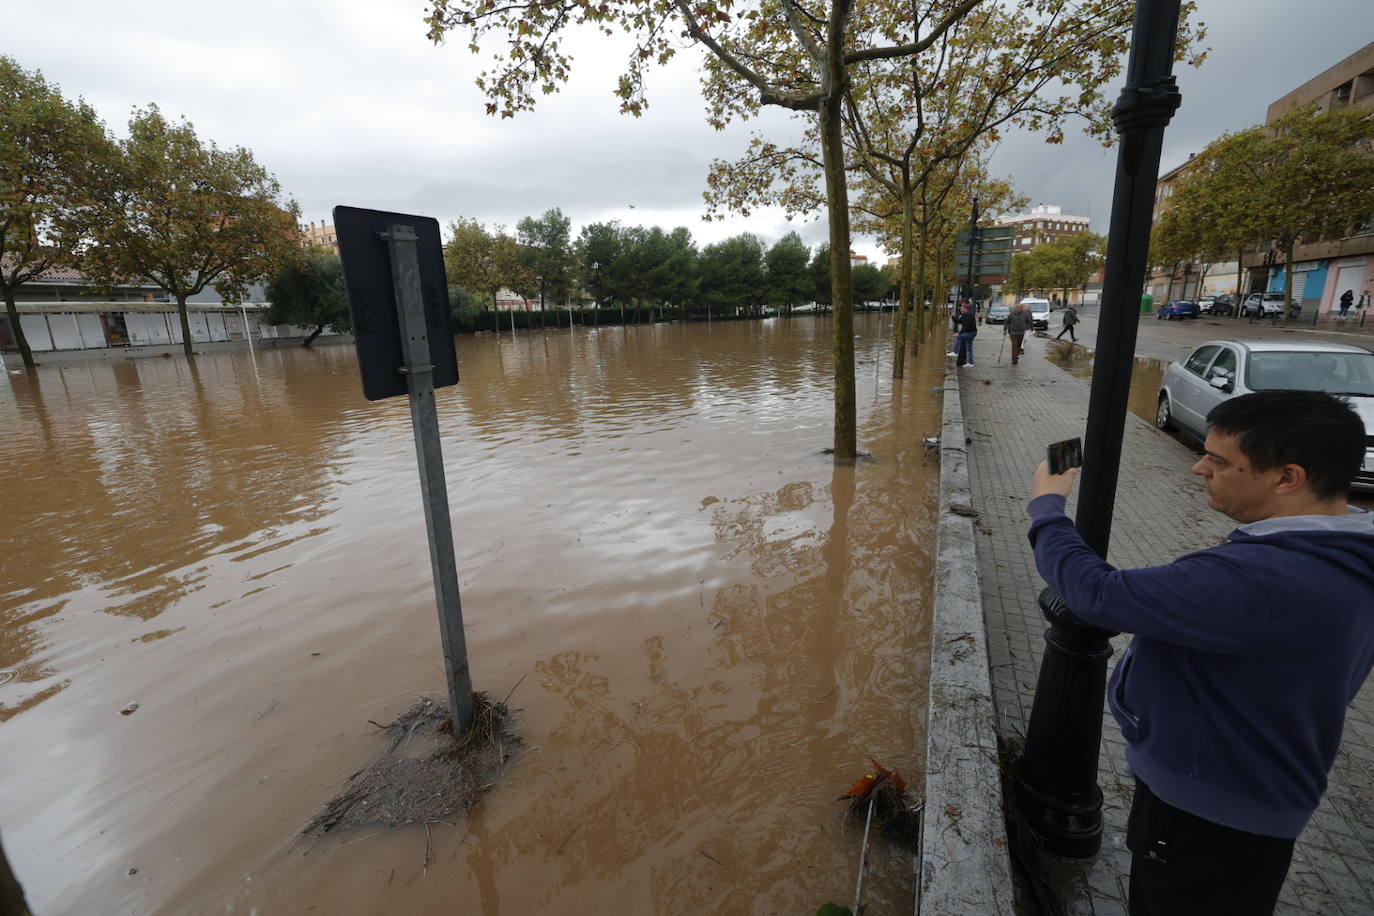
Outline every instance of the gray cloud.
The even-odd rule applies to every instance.
[[[1166,131],[1160,170],[1175,167],[1225,132],[1239,130],[1263,122],[1268,105],[1374,39],[1374,14],[1367,0],[1321,0],[1298,7],[1278,0],[1216,0],[1201,4],[1201,19],[1209,26],[1205,44],[1213,50],[1199,69],[1180,65],[1175,71],[1184,102]],[[1091,216],[1094,231],[1107,232],[1117,153],[1081,136],[1069,136],[1061,147],[1044,144],[1039,138],[1022,134],[1007,137],[992,160],[993,171],[1016,176],[1018,188],[1038,202],[1063,205],[1066,212]],[[1121,87],[1115,85],[1108,93],[1113,98]]]
[[[459,39],[437,48],[424,38],[423,0],[239,0],[233,4],[143,0],[111,5],[88,0],[57,1],[6,10],[7,44],[25,67],[41,69],[69,95],[83,95],[120,132],[132,107],[156,101],[167,114],[188,116],[205,138],[250,148],[300,203],[307,219],[322,220],[336,203],[427,213],[446,221],[461,215],[511,227],[521,217],[559,206],[579,225],[600,220],[688,227],[701,243],[749,230],[771,240],[792,229],[813,245],[825,239],[823,222],[788,223],[777,211],[702,223],[704,178],[710,160],[740,156],[752,128],[793,137],[797,125],[786,113],[771,111],[755,125],[714,132],[705,122],[697,82],[698,56],[689,52],[650,79],[650,111],[640,119],[620,116],[612,90],[627,48],[625,42],[584,35],[576,41],[574,79],[532,113],[505,120],[488,117],[472,81],[480,64]],[[1274,0],[1212,0],[1204,11],[1214,52],[1202,70],[1180,72],[1185,104],[1167,133],[1164,165],[1174,165],[1222,132],[1261,121],[1267,104],[1368,41],[1368,0],[1321,0],[1304,8],[1304,18],[1333,26],[1302,30],[1301,46],[1292,37],[1300,27],[1293,6]],[[1098,232],[1106,229],[1116,154],[1078,136],[1058,147],[1015,134],[1004,139],[993,160],[994,171],[1014,176],[1020,190],[1036,200],[1090,215]],[[872,240],[856,239],[855,250],[878,257]],[[1335,27],[1340,22],[1365,24],[1364,30]]]

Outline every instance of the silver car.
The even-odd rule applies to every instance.
[[[1211,409],[1225,399],[1260,390],[1289,389],[1324,391],[1345,396],[1364,422],[1367,432],[1374,428],[1374,352],[1352,345],[1279,341],[1258,341],[1213,340],[1198,346],[1187,359],[1167,366],[1157,401],[1156,426],[1167,431],[1176,428],[1202,440],[1207,432],[1206,418]],[[1374,490],[1374,436],[1367,435],[1365,461],[1351,486],[1361,490]]]

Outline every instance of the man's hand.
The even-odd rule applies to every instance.
[[[1070,468],[1060,475],[1050,474],[1047,461],[1042,461],[1034,472],[1033,497],[1049,494],[1057,494],[1067,498],[1071,491],[1078,475],[1078,468]]]

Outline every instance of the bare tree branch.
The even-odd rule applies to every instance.
[[[783,93],[769,83],[766,78],[747,66],[703,29],[693,14],[686,0],[674,0],[674,4],[682,15],[690,36],[705,45],[728,67],[758,90],[761,103],[777,105],[795,110],[818,111],[822,98],[819,92],[806,95]]]
[[[846,53],[845,64],[868,60],[897,58],[920,54],[933,44],[945,32],[979,4],[982,0],[965,0],[948,14],[925,38],[911,44],[867,49]]]

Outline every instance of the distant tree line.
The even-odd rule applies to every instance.
[[[625,226],[613,221],[589,224],[573,240],[568,218],[556,207],[539,216],[520,219],[514,236],[498,225],[489,230],[474,219],[461,219],[449,224],[445,260],[451,299],[460,327],[480,321],[477,314],[494,308],[501,288],[541,304],[540,315],[552,309],[595,307],[595,320],[642,321],[668,315],[698,320],[761,315],[769,311],[787,313],[804,303],[830,303],[830,266],[828,245],[812,250],[792,231],[770,246],[753,234],[743,234],[700,247],[686,228]],[[892,272],[869,265],[855,267],[855,298],[860,301],[878,300],[893,294]]]
[[[1063,302],[1068,303],[1070,290],[1083,288],[1095,273],[1101,269],[1105,260],[1106,238],[1085,229],[1038,245],[1027,252],[1019,252],[1013,255],[1006,287],[1017,295],[1033,292],[1063,291]]]

